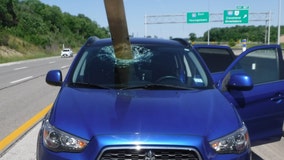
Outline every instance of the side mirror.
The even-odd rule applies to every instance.
[[[52,70],[48,72],[46,76],[46,83],[50,85],[57,86],[61,86],[62,84],[62,72],[59,70]]]
[[[230,90],[236,90],[247,91],[252,89],[254,85],[253,84],[251,77],[243,73],[232,73],[230,77],[230,79],[227,85],[227,88]]]

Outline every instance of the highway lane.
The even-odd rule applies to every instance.
[[[46,72],[51,69],[63,69],[69,67],[70,63],[73,59],[74,58],[67,58],[53,57],[51,58],[46,58],[34,60],[30,60],[4,64],[0,64],[0,80],[1,84],[0,85],[0,89],[2,89],[16,84],[21,82],[39,77],[45,75]]]
[[[52,69],[58,69],[62,70],[64,75],[65,75],[73,59],[74,58],[69,58],[51,57],[53,58],[48,58],[33,60],[23,61],[14,63],[0,64],[0,127],[1,125],[0,134],[0,141],[40,111],[46,106],[50,105],[55,98],[59,90],[59,87],[54,87],[50,86],[45,83],[45,76],[48,71]]]

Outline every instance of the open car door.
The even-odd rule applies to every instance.
[[[282,51],[280,45],[267,45],[263,46],[253,47],[244,52],[234,60],[232,64],[228,67],[221,77],[220,81],[217,82],[217,86],[222,92],[236,107],[241,117],[247,125],[251,140],[253,146],[280,140],[283,134],[284,104],[284,71]],[[231,77],[239,74],[245,74],[252,79],[254,85],[252,89],[247,91],[238,90],[228,86],[234,85],[234,82],[230,81]]]

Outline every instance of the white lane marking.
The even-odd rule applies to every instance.
[[[17,70],[20,70],[28,68],[29,67],[20,67],[18,68],[14,68],[15,72]]]
[[[66,66],[62,66],[61,69],[68,68],[70,66],[68,65],[64,65]]]
[[[57,61],[53,61],[49,62],[49,64],[57,63],[55,62]]]
[[[11,84],[18,83],[22,81],[23,81],[33,78],[33,76],[29,76],[24,78],[23,78],[10,82]]]

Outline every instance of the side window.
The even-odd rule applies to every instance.
[[[188,58],[187,56],[184,58],[187,58],[187,61],[183,61],[185,62],[185,67],[187,70],[187,75],[192,81],[193,86],[203,87],[207,87],[208,85],[208,81],[207,76],[204,70],[202,69],[204,69],[201,65],[199,61],[196,57],[192,52],[189,52],[188,54]]]
[[[239,63],[235,66],[239,67],[234,69],[241,69],[245,71],[252,79],[255,85],[256,84],[264,83],[268,82],[275,81],[279,80],[279,72],[277,56],[277,51],[273,49],[265,49],[261,50],[258,50],[251,52],[239,61]]]
[[[86,58],[88,54],[88,52],[85,52],[83,56],[81,58],[78,64],[77,65],[72,77],[72,82],[81,82],[85,81],[83,79],[86,67]]]

